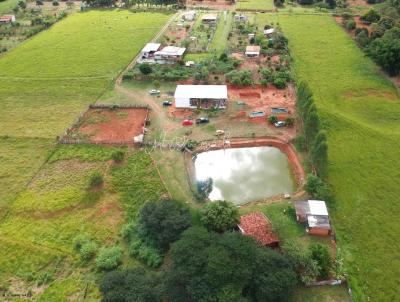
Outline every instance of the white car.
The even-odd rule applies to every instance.
[[[280,128],[278,127],[283,127],[287,124],[283,121],[279,121],[275,123],[274,122],[275,127]]]
[[[150,95],[156,95],[160,94],[160,90],[155,89],[151,89],[149,92]]]

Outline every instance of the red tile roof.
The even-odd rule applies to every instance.
[[[0,21],[4,21],[2,22],[7,21],[5,22],[9,21],[8,22],[12,21],[13,17],[12,15],[3,15],[5,16],[0,16]]]
[[[268,219],[263,213],[259,212],[254,212],[249,214],[241,216],[240,221],[239,227],[244,235],[250,236],[254,238],[258,241],[264,246],[278,243],[279,239],[276,234],[273,233],[271,223]]]

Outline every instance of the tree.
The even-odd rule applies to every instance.
[[[189,301],[216,301],[216,297],[220,297],[222,301],[241,301],[246,300],[258,302],[265,301],[281,301],[290,296],[296,283],[296,277],[291,264],[286,256],[260,246],[252,238],[236,232],[228,232],[221,234],[207,232],[205,228],[193,227],[183,233],[181,239],[172,246],[171,253],[171,265],[165,276],[166,292],[170,301],[178,302]]]
[[[269,123],[273,124],[277,122],[278,120],[277,116],[273,115],[269,115],[271,116],[268,116],[268,119]]]
[[[316,108],[314,104],[311,104],[309,108],[307,115],[304,121],[304,130],[309,148],[319,130],[319,119]]]
[[[187,208],[175,201],[171,200],[166,200],[164,201],[157,201],[147,202],[140,211],[138,219],[138,230],[142,238],[148,240],[156,247],[162,251],[168,250],[170,244],[179,239],[181,233],[191,225],[191,216]]]
[[[121,272],[114,271],[106,274],[102,279],[100,285],[100,290],[102,294],[102,302],[129,302],[133,301],[138,302],[154,302],[161,301],[160,283],[157,277],[154,273],[147,271],[140,267],[136,267],[125,270]]]
[[[196,182],[197,186],[197,191],[201,198],[204,199],[208,198],[209,194],[212,192],[213,188],[213,182],[212,178],[208,178],[204,180],[199,180]]]
[[[210,230],[217,232],[224,232],[228,230],[233,229],[240,221],[240,216],[238,208],[232,203],[227,201],[215,201],[207,203],[202,209],[201,212],[201,222]]]
[[[391,29],[386,31],[383,37],[373,40],[366,49],[367,55],[369,56],[381,66],[392,76],[398,75],[400,72],[400,28],[395,27]]]
[[[370,10],[360,17],[360,19],[366,21],[370,23],[375,23],[379,21],[380,19],[380,14],[376,11],[374,9],[370,9]]]
[[[312,174],[308,174],[307,176],[307,180],[305,186],[305,191],[312,196],[312,198],[329,201],[332,197],[332,194],[331,189],[328,184],[318,177]]]
[[[118,163],[123,161],[125,154],[125,152],[121,150],[117,150],[115,151],[111,154],[111,158],[112,158],[114,162]]]
[[[25,1],[20,1],[19,0],[18,5],[21,9],[24,9],[28,6],[27,5]]]
[[[326,132],[322,130],[317,133],[317,134],[313,142],[310,152],[310,158],[312,163],[316,169],[319,175],[323,176],[324,174],[325,176],[328,161],[327,156],[328,158],[328,154],[327,139]]]
[[[99,186],[103,183],[103,178],[102,174],[98,171],[94,171],[90,174],[88,184],[88,188],[93,188]]]
[[[149,64],[145,63],[139,65],[139,69],[142,74],[147,75],[153,72],[152,68]]]

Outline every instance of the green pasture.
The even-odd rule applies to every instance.
[[[18,4],[18,0],[6,0],[2,2],[0,2],[0,15],[11,12],[14,7]]]
[[[274,7],[273,0],[238,0],[236,4],[236,8],[237,10],[254,11],[269,11],[274,9]]]
[[[400,155],[400,102],[393,85],[384,78],[376,66],[357,47],[353,40],[329,16],[283,15],[264,15],[263,20],[259,18],[260,24],[272,21],[279,22],[288,38],[293,58],[297,79],[307,81],[312,89],[324,128],[328,130],[329,160],[329,180],[334,189],[335,201],[330,207],[341,254],[345,260],[350,282],[356,301],[395,301],[398,297],[398,273],[400,269],[398,254],[400,243],[396,239],[400,234],[400,227],[398,199],[400,188],[398,184],[400,165],[398,159]]]

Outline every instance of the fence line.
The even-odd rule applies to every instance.
[[[112,109],[125,108],[130,109],[128,108],[137,109],[149,109],[149,106],[144,104],[109,104],[103,103],[105,104],[91,104],[89,105],[89,109]]]

